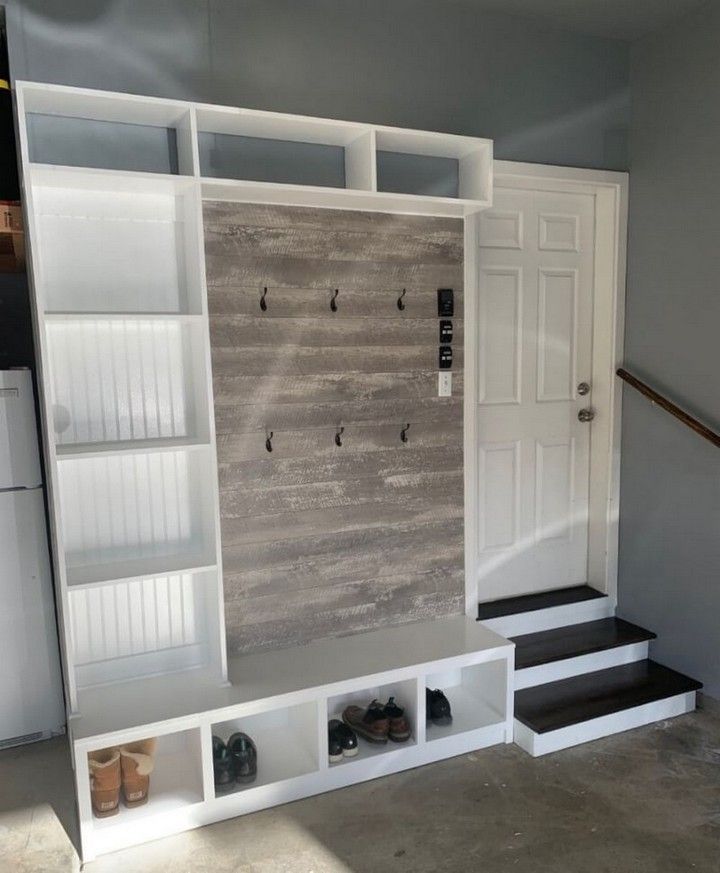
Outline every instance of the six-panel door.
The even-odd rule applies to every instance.
[[[481,215],[479,245],[477,447],[478,590],[481,601],[586,583],[587,571],[589,463],[591,424],[578,420],[580,409],[591,409],[591,391],[583,396],[578,390],[579,383],[591,383],[594,237],[594,200],[592,195],[497,189],[494,207]]]

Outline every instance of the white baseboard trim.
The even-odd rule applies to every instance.
[[[550,732],[538,734],[516,719],[514,723],[514,742],[531,755],[536,757],[578,745],[628,730],[684,714],[693,711],[696,706],[696,692],[692,691],[650,703]]]

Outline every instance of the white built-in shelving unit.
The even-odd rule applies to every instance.
[[[201,202],[211,199],[453,217],[471,220],[492,201],[492,143],[483,139],[23,82],[15,88],[32,282],[53,552],[84,859],[142,841],[512,738],[512,645],[463,616],[226,661],[216,454]],[[92,817],[86,752],[149,736],[160,738],[149,804],[105,820]],[[416,728],[409,744],[363,750],[357,759],[327,764],[327,722],[349,702],[393,694],[402,699]],[[253,784],[216,797],[212,776],[211,735],[229,736],[236,729],[247,730],[258,742],[261,773]],[[425,727],[425,684],[446,687],[456,715],[452,728]]]

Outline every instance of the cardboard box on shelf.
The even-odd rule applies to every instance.
[[[21,203],[15,201],[0,201],[0,272],[23,272],[25,268],[25,246]]]

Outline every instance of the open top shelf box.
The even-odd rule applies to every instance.
[[[22,92],[23,108],[27,121],[29,158],[31,162],[125,170],[192,175],[194,171],[192,117],[189,105],[181,102],[132,95],[107,93],[91,90],[23,83]]]
[[[127,176],[193,177],[201,179],[203,196],[216,199],[463,217],[487,208],[492,202],[492,142],[486,139],[223,106],[216,106],[18,82],[21,106],[27,120],[27,146],[30,170],[101,168]]]

